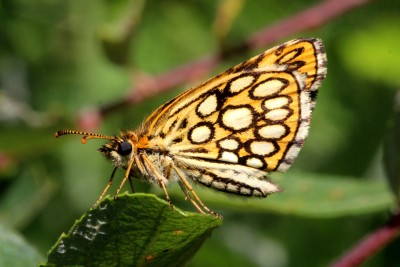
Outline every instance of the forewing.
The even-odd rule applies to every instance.
[[[197,160],[214,164],[241,165],[245,170],[258,169],[265,171],[285,171],[293,162],[307,135],[312,111],[318,86],[326,74],[326,57],[322,43],[317,39],[297,39],[271,49],[226,71],[202,84],[187,91],[162,106],[150,115],[139,132],[149,137],[145,148],[164,151],[177,160],[183,162],[185,158],[190,161]]]

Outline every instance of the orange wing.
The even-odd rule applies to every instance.
[[[318,86],[326,75],[326,55],[321,41],[317,39],[297,39],[275,47],[218,75],[204,83],[185,92],[159,108],[145,121],[143,131],[148,132],[149,143],[146,145],[150,148],[167,150],[171,154],[175,156],[238,164],[267,171],[285,171],[296,157],[308,133],[309,124]]]

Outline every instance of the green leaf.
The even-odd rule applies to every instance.
[[[389,209],[394,206],[394,200],[389,190],[387,184],[383,181],[361,180],[354,177],[348,177],[289,171],[287,174],[274,174],[271,180],[282,188],[283,192],[272,194],[265,199],[255,198],[233,197],[228,197],[210,190],[204,191],[197,190],[200,196],[205,203],[209,207],[216,210],[224,208],[239,209],[243,212],[249,211],[256,212],[274,212],[287,215],[294,215],[303,217],[324,218],[330,218],[366,214]],[[173,193],[178,193],[174,189]]]
[[[181,266],[189,261],[215,228],[221,224],[222,220],[210,215],[204,215],[197,213],[184,213],[176,208],[172,209],[166,201],[157,198],[153,195],[138,193],[140,194],[123,194],[115,201],[108,198],[101,202],[98,207],[87,212],[81,219],[77,221],[68,234],[63,234],[53,248],[49,251],[48,261],[44,266],[83,265],[98,266]]]
[[[366,79],[389,85],[397,88],[400,84],[398,77],[398,59],[400,56],[400,52],[394,45],[400,43],[400,29],[398,26],[400,22],[398,16],[388,16],[386,17],[372,18],[367,21],[359,31],[353,32],[349,32],[347,36],[338,41],[341,47],[340,54],[344,63],[352,73],[356,73]]]
[[[34,166],[24,166],[23,172],[20,175],[20,179],[18,179],[8,187],[8,190],[1,194],[0,209],[0,221],[9,227],[17,228],[21,229],[33,221],[40,212],[55,194],[57,189],[56,183],[50,179],[46,172],[43,172],[43,166],[37,164]]]
[[[400,90],[396,95],[394,106],[394,114],[391,122],[391,126],[386,137],[384,141],[384,164],[387,175],[388,182],[393,193],[396,198],[398,207],[400,204],[400,142],[399,138],[400,130]]]
[[[295,214],[303,216],[318,217],[332,217],[351,216],[370,213],[390,209],[394,204],[393,198],[389,191],[386,183],[383,179],[380,181],[335,175],[323,175],[315,173],[307,173],[291,172],[276,181],[283,186],[284,192],[273,197],[269,205],[279,208],[282,212],[289,214]]]
[[[127,1],[120,1],[116,4],[104,10],[106,14],[105,22],[98,28],[98,34],[106,54],[111,61],[117,64],[126,65],[129,61],[130,45],[134,38],[137,28],[141,21],[142,12],[146,2],[145,0],[131,0]]]
[[[0,224],[0,266],[14,266],[12,267],[36,266],[43,257],[29,244],[18,234],[5,227]]]

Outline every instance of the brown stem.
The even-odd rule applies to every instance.
[[[337,17],[346,13],[353,9],[366,4],[372,0],[325,0],[286,19],[276,23],[264,29],[257,32],[251,36],[247,42],[248,46],[252,49],[259,48],[296,33],[317,28],[332,20]]]
[[[331,263],[331,267],[349,267],[358,266],[385,246],[392,240],[397,237],[400,233],[400,212],[393,215],[388,223],[368,236],[363,240],[352,248],[352,249],[345,253],[345,255],[332,264]]]

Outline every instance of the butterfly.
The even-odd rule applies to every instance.
[[[290,167],[297,156],[308,134],[311,116],[314,107],[318,89],[327,72],[327,62],[325,50],[321,40],[313,38],[300,38],[278,45],[184,92],[155,110],[137,130],[122,131],[117,137],[72,130],[61,130],[56,133],[56,137],[69,134],[83,135],[81,142],[85,143],[89,139],[105,139],[110,141],[98,150],[114,164],[115,168],[107,185],[95,205],[103,198],[112,183],[115,172],[119,167],[125,170],[125,175],[115,195],[115,199],[128,179],[133,189],[131,177],[135,177],[157,185],[164,191],[167,200],[173,208],[166,186],[171,182],[178,182],[185,196],[200,213],[218,215],[204,204],[193,189],[192,184],[197,184],[227,193],[252,197],[265,197],[272,193],[281,191],[280,187],[272,182],[268,177],[268,173],[273,171],[284,172]]]

